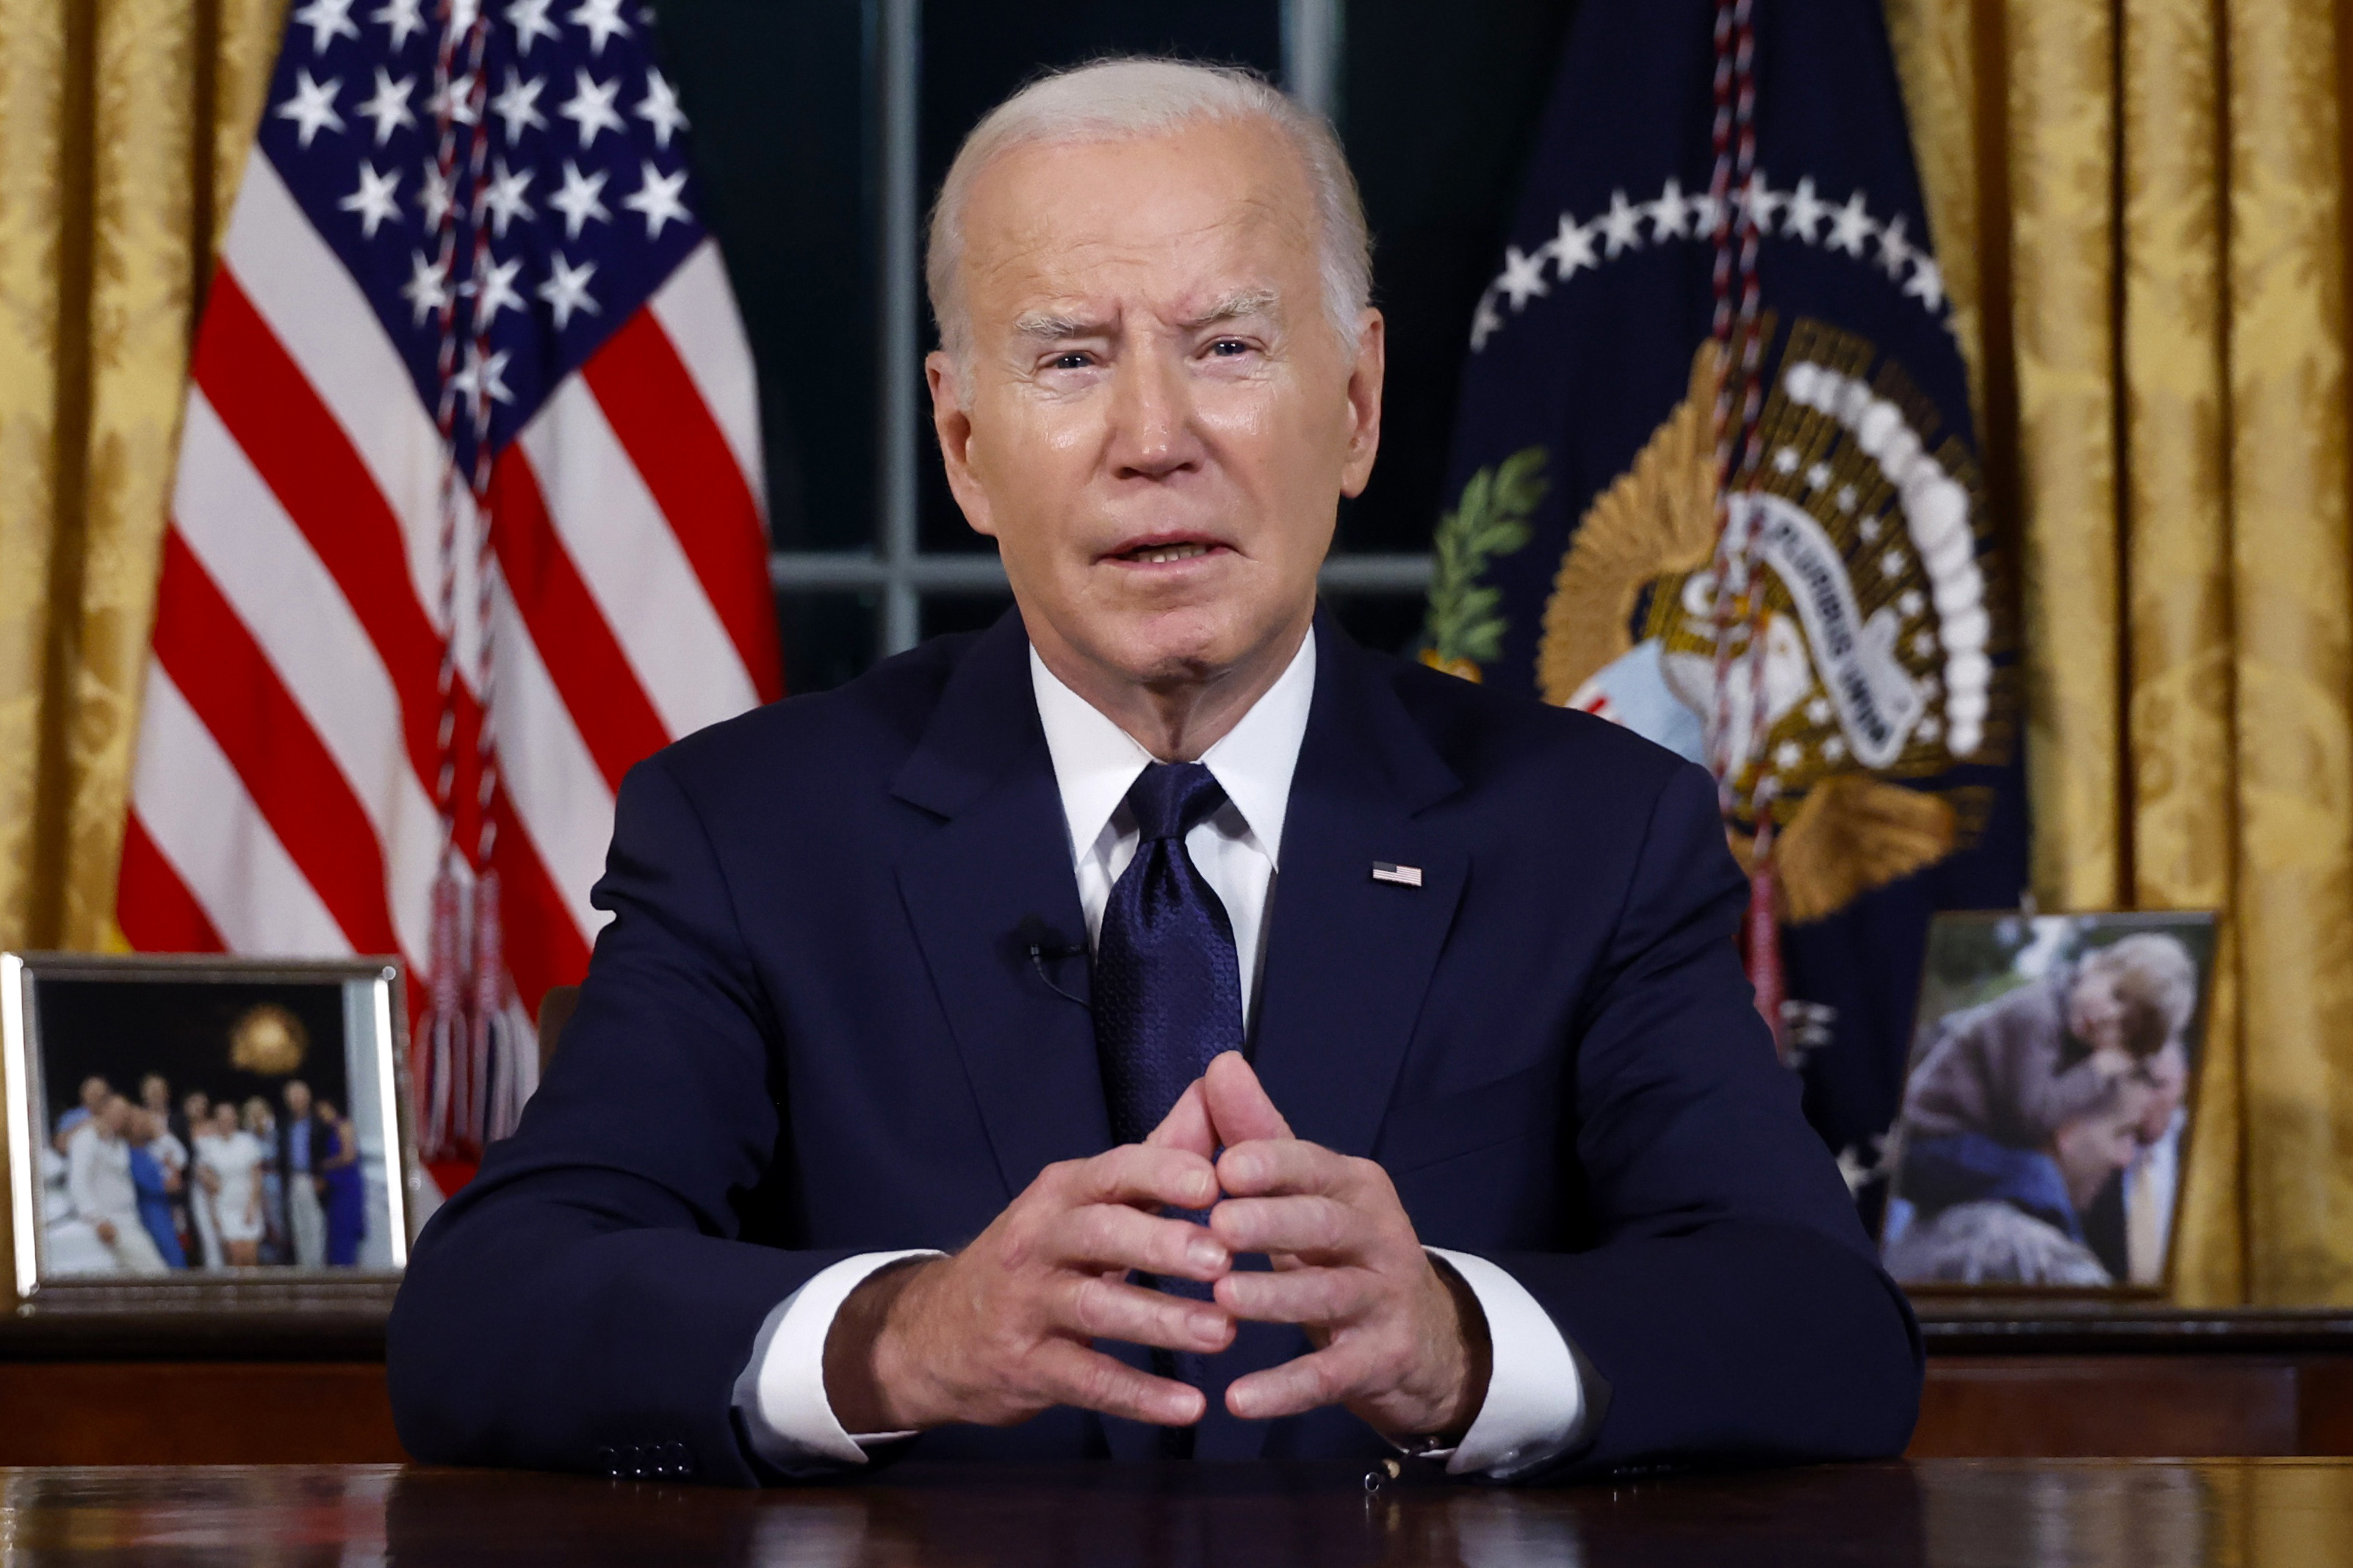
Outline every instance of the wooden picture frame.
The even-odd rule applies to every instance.
[[[2211,1000],[2218,917],[2211,910],[2050,913],[1941,911],[1931,924],[1904,1098],[1882,1162],[1889,1178],[1878,1247],[1891,1276],[1911,1294],[2161,1299],[2170,1290]]]
[[[417,1160],[406,1067],[405,977],[398,959],[285,960],[212,956],[0,952],[0,1085],[5,1085],[7,1282],[17,1314],[377,1315],[387,1312],[432,1194]],[[128,1176],[143,1239],[130,1230],[131,1211],[116,1214]]]

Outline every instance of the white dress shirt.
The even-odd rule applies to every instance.
[[[1185,848],[1226,910],[1235,939],[1245,1017],[1255,1001],[1292,780],[1307,726],[1317,664],[1312,633],[1273,686],[1200,759],[1226,793],[1227,802],[1187,834]],[[1564,1337],[1543,1308],[1505,1269],[1470,1255],[1431,1248],[1461,1276],[1485,1313],[1493,1351],[1493,1373],[1482,1411],[1448,1463],[1450,1471],[1507,1477],[1564,1453],[1579,1436],[1585,1410],[1581,1382]],[[822,1352],[835,1315],[847,1297],[873,1271],[921,1250],[860,1254],[823,1269],[769,1314],[734,1391],[734,1403],[755,1452],[781,1471],[798,1474],[866,1462],[865,1447],[905,1434],[850,1436],[835,1418],[824,1389]],[[1096,941],[1112,887],[1134,856],[1140,836],[1124,798],[1154,756],[1050,672],[1033,649],[1030,658],[1033,690],[1063,804],[1080,898],[1091,944]]]

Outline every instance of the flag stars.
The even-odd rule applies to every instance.
[[[1900,615],[1907,619],[1918,617],[1925,607],[1926,601],[1922,594],[1916,589],[1906,589],[1897,596],[1896,606]]]
[[[1831,722],[1835,710],[1828,697],[1818,693],[1807,704],[1804,710],[1807,720],[1817,726]]]
[[[357,116],[374,122],[375,145],[382,147],[396,129],[416,127],[417,121],[408,103],[417,79],[413,75],[395,82],[385,68],[379,67],[375,69],[375,94],[356,108]]]
[[[611,216],[599,195],[608,178],[608,172],[601,170],[592,174],[584,174],[570,159],[564,163],[564,181],[562,190],[548,198],[550,206],[565,216],[566,240],[576,240],[587,221],[609,222]]]
[[[582,4],[565,15],[565,20],[582,27],[589,33],[592,57],[601,58],[601,50],[614,35],[633,37],[633,30],[619,14],[622,0],[583,0]]]
[[[1645,205],[1653,224],[1653,238],[1661,242],[1670,237],[1688,237],[1691,232],[1692,205],[1685,200],[1678,181],[1671,178],[1666,183],[1662,195],[1656,201]]]
[[[410,303],[414,311],[413,325],[421,327],[431,314],[447,309],[452,301],[447,284],[447,264],[438,262],[428,262],[421,251],[412,251],[412,276],[401,290],[401,297]]]
[[[1863,256],[1863,246],[1873,235],[1878,226],[1869,216],[1863,192],[1856,191],[1843,206],[1834,209],[1831,215],[1831,229],[1825,241],[1829,247],[1857,258]]]
[[[516,55],[527,59],[535,40],[540,37],[559,41],[561,35],[560,28],[547,19],[547,12],[553,0],[513,0],[501,14],[516,33]]]
[[[386,221],[397,221],[398,209],[395,195],[402,174],[397,168],[378,174],[371,163],[364,160],[359,166],[359,188],[337,203],[341,210],[356,214],[361,221],[364,237],[372,240],[380,226]]]
[[[1833,497],[1834,503],[1841,513],[1852,514],[1856,509],[1859,500],[1858,493],[1852,485],[1841,486]]]
[[[1775,451],[1772,460],[1775,470],[1783,476],[1795,475],[1800,465],[1800,455],[1793,447],[1783,445]]]
[[[479,121],[480,106],[477,79],[470,71],[441,83],[428,103],[427,110],[438,121],[445,118],[457,124],[470,126]]]
[[[686,224],[692,216],[680,199],[687,176],[683,168],[670,176],[661,175],[650,161],[641,161],[641,185],[638,191],[621,201],[622,205],[645,216],[648,240],[657,238],[665,224],[673,221]]]
[[[1606,256],[1613,258],[1630,248],[1640,248],[1643,243],[1640,229],[1643,210],[1629,204],[1622,191],[1613,191],[1610,211],[1596,220],[1604,237]]]
[[[314,81],[306,68],[298,68],[294,96],[278,106],[274,113],[280,118],[294,121],[298,127],[298,144],[306,151],[321,128],[342,132],[346,125],[333,106],[341,86],[341,78],[331,79],[322,85]]]
[[[359,36],[358,28],[349,17],[353,0],[311,0],[308,5],[293,13],[290,20],[290,26],[309,28],[311,34],[311,51],[314,56],[325,52],[333,37],[341,37],[356,39]]]
[[[558,114],[575,122],[581,149],[590,148],[598,133],[607,129],[617,133],[625,132],[624,122],[612,105],[622,83],[617,77],[610,83],[598,83],[586,68],[575,68],[575,95],[560,107]]]
[[[1875,543],[1882,536],[1883,529],[1881,520],[1876,517],[1864,517],[1858,525],[1858,534],[1865,543]]]
[[[1880,558],[1879,566],[1883,576],[1893,579],[1901,576],[1909,563],[1908,558],[1901,549],[1891,548]]]
[[[482,208],[490,215],[496,237],[503,239],[512,220],[519,217],[529,221],[537,216],[526,198],[526,191],[535,174],[531,168],[511,173],[504,159],[501,158],[494,163],[494,174],[484,188],[480,200]]]
[[[1481,297],[1475,308],[1472,328],[1472,347],[1474,353],[1482,350],[1490,336],[1504,325],[1504,318],[1494,310],[1494,289],[1491,286]]]
[[[1940,266],[1927,253],[1915,251],[1914,255],[1914,274],[1904,290],[1906,296],[1917,299],[1932,312],[1942,311],[1945,295]]]
[[[492,262],[478,282],[470,280],[461,290],[477,300],[473,324],[477,331],[487,331],[503,309],[524,310],[524,300],[513,285],[522,265],[521,258],[512,258],[503,263]]]
[[[1560,216],[1557,232],[1550,245],[1556,264],[1557,275],[1565,282],[1579,270],[1599,268],[1599,259],[1594,247],[1594,235],[1591,229],[1576,222],[1570,214],[1564,212]]]
[[[1833,209],[1818,197],[1813,181],[1809,177],[1801,179],[1794,191],[1788,197],[1788,215],[1783,230],[1784,234],[1795,236],[1810,245],[1819,243],[1818,231],[1821,224]]]
[[[679,107],[675,89],[659,69],[649,68],[645,97],[631,111],[652,126],[659,149],[667,151],[673,133],[687,127],[688,121]]]
[[[1778,745],[1774,752],[1775,766],[1785,773],[1794,771],[1804,761],[1804,750],[1796,741],[1784,741]]]
[[[1515,312],[1524,309],[1528,299],[1547,294],[1550,288],[1542,276],[1546,258],[1542,247],[1533,256],[1524,254],[1515,247],[1507,247],[1504,272],[1497,285],[1510,299],[1512,307]]]
[[[548,303],[554,315],[555,329],[560,332],[567,329],[572,317],[576,311],[595,315],[602,313],[588,287],[597,268],[594,261],[585,261],[575,268],[570,265],[560,250],[551,254],[549,276],[535,290],[539,298]]]
[[[1905,237],[1906,220],[1903,215],[1897,214],[1881,229],[1879,239],[1881,269],[1892,279],[1901,279],[1905,268],[1917,254]]]
[[[513,395],[501,378],[512,353],[504,350],[484,355],[480,345],[469,343],[465,366],[451,378],[451,389],[465,399],[476,422],[482,421],[490,403],[513,403]]]
[[[1833,476],[1832,471],[1826,462],[1818,461],[1806,469],[1805,479],[1809,489],[1818,491],[1827,487]]]
[[[418,193],[417,201],[428,229],[438,229],[452,210],[454,205],[448,182],[435,163],[425,165],[423,181]]]
[[[1757,170],[1740,194],[1739,200],[1746,216],[1756,224],[1760,232],[1769,234],[1773,231],[1776,211],[1791,199],[1788,194],[1772,191],[1763,170]]]
[[[519,140],[526,128],[545,128],[549,122],[536,107],[537,100],[546,83],[545,77],[534,77],[526,83],[511,66],[507,70],[505,89],[490,104],[492,112],[505,121],[505,136],[510,142]]]
[[[421,0],[387,0],[386,4],[369,15],[369,20],[385,26],[391,35],[391,49],[396,53],[403,48],[410,34],[423,31],[427,25],[421,15]]]
[[[1835,733],[1825,738],[1820,743],[1820,752],[1824,761],[1834,764],[1843,760],[1847,753],[1847,747],[1842,738]]]

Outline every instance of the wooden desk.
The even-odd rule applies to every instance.
[[[1913,1458],[2353,1456],[2353,1314],[2334,1312],[2198,1312],[2069,1303],[1928,1302],[1922,1312],[1930,1361]],[[403,1459],[385,1398],[381,1322],[307,1316],[231,1324],[182,1316],[137,1323],[0,1319],[0,1465],[171,1463],[397,1462]]]
[[[867,1487],[748,1493],[520,1474],[385,1468],[27,1469],[0,1471],[0,1562],[26,1564],[146,1561],[311,1563],[607,1563],[850,1564],[985,1563],[1319,1568],[1457,1563],[1471,1568],[1800,1564],[1992,1568],[2316,1568],[2353,1561],[2353,1466],[2344,1461],[2250,1460],[2162,1462],[1946,1461],[1688,1478],[1546,1490],[1393,1483],[1368,1496],[1359,1469],[1327,1466],[1039,1467],[985,1471],[900,1467]]]

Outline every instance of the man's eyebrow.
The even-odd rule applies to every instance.
[[[1180,323],[1185,330],[1192,331],[1252,316],[1272,313],[1279,302],[1279,293],[1270,287],[1236,290],[1218,300],[1204,311]]]
[[[1050,312],[1034,312],[1018,317],[1014,324],[1015,334],[1024,339],[1050,342],[1084,336],[1106,335],[1112,328],[1106,321],[1092,321]]]

